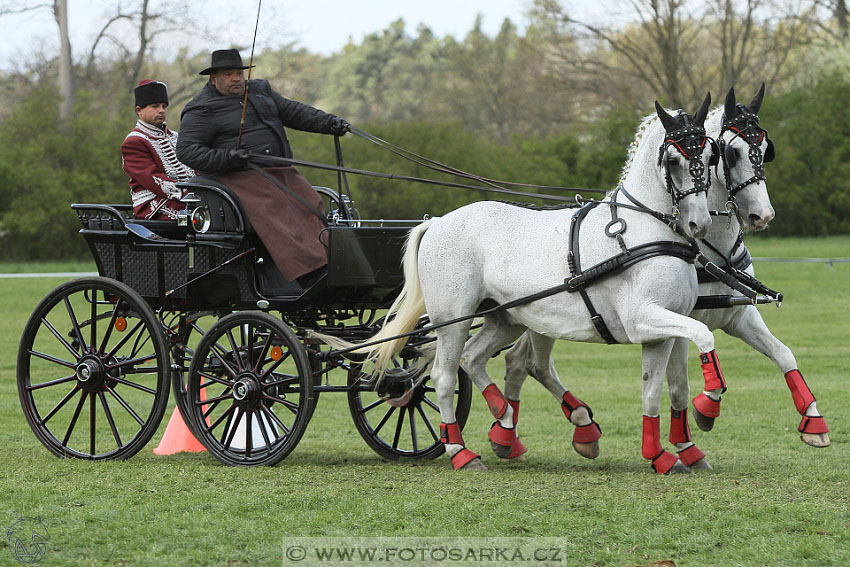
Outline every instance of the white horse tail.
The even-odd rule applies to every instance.
[[[419,247],[423,236],[435,219],[429,219],[411,230],[404,245],[402,263],[405,280],[403,288],[387,312],[386,323],[370,341],[380,340],[406,333],[414,329],[426,311],[424,299],[419,279],[418,262]],[[373,373],[380,380],[391,363],[392,357],[402,349],[407,341],[407,336],[384,342],[370,348],[366,356],[376,364]]]
[[[414,227],[410,232],[403,248],[402,265],[405,279],[403,288],[389,309],[385,318],[386,322],[378,333],[365,342],[370,343],[387,339],[413,330],[422,316],[426,313],[424,299],[419,281],[418,262],[418,253],[421,240],[430,225],[435,219],[430,219]],[[390,364],[393,356],[403,348],[407,341],[407,337],[402,337],[352,351],[358,354],[365,354],[367,358],[376,365],[372,373],[380,381]],[[311,336],[336,349],[352,348],[358,345],[332,336],[313,332]]]

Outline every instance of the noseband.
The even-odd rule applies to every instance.
[[[723,163],[724,176],[730,202],[735,208],[735,197],[737,193],[749,185],[760,182],[765,182],[764,163],[773,160],[774,156],[773,142],[768,136],[766,130],[760,127],[758,115],[749,111],[744,105],[737,103],[739,113],[734,117],[728,120],[724,115],[719,142]],[[732,131],[735,136],[743,139],[749,145],[748,158],[753,167],[754,175],[733,187],[731,179],[731,169],[737,162],[737,157],[733,149],[724,141],[722,136],[727,131]],[[765,153],[763,156],[760,146],[766,137],[768,145]]]
[[[667,189],[673,201],[674,211],[678,210],[678,204],[684,197],[701,192],[706,192],[710,186],[710,176],[705,175],[706,169],[702,159],[702,154],[708,141],[711,147],[712,155],[709,160],[709,165],[715,165],[718,159],[717,146],[716,142],[707,136],[704,127],[691,122],[690,118],[684,111],[679,110],[679,116],[683,118],[684,124],[682,128],[667,133],[664,140],[659,149],[658,165],[664,168]],[[663,157],[670,146],[675,147],[678,151],[689,163],[689,170],[693,183],[693,189],[682,191],[675,187],[671,175],[668,163]]]

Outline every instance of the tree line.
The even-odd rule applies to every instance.
[[[764,79],[769,87],[760,118],[777,147],[777,159],[766,167],[770,194],[778,215],[768,235],[825,235],[850,233],[850,182],[848,176],[850,67],[845,0],[794,1],[796,9],[785,14],[780,3],[757,0],[631,0],[629,21],[617,25],[577,20],[557,0],[533,0],[523,29],[507,19],[492,38],[482,31],[480,19],[464,38],[438,37],[423,25],[411,33],[401,19],[328,57],[288,44],[259,48],[255,58],[255,77],[267,78],[280,93],[345,117],[359,128],[431,159],[487,177],[536,184],[607,190],[614,186],[640,119],[651,112],[655,99],[667,107],[694,110],[709,89],[718,105],[730,85],[744,98],[750,96]],[[135,31],[136,42],[108,52],[94,45],[69,64],[65,52],[40,56],[0,75],[0,259],[43,259],[87,256],[70,202],[130,202],[127,181],[121,167],[119,145],[134,123],[131,85],[148,76],[167,82],[170,91],[169,126],[179,130],[179,111],[205,81],[196,72],[207,65],[210,53],[183,47],[166,58],[152,56],[152,47],[176,21],[165,17],[168,2],[139,1],[118,3],[115,20]],[[348,176],[352,194],[363,217],[412,218],[443,213],[474,200],[500,197],[483,193],[368,177]],[[350,134],[341,140],[346,165],[364,170],[436,178],[440,177]],[[292,132],[296,158],[334,164],[333,145],[328,137]],[[314,184],[336,187],[337,174],[318,170],[304,172]],[[109,25],[97,35],[96,44],[111,37]]]

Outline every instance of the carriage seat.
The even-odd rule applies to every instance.
[[[237,196],[229,187],[217,180],[206,176],[198,175],[187,181],[177,183],[177,187],[183,189],[186,194],[193,193],[203,202],[198,205],[206,206],[209,211],[211,224],[207,233],[212,234],[245,234],[254,233],[247,216]]]

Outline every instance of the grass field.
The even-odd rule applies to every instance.
[[[576,394],[591,405],[602,428],[601,455],[592,462],[579,457],[570,447],[571,431],[554,399],[532,380],[524,391],[519,432],[530,453],[525,463],[501,463],[491,453],[485,436],[492,420],[481,397],[476,395],[464,434],[470,448],[482,454],[490,470],[484,473],[453,472],[446,457],[419,463],[387,463],[371,452],[355,430],[343,395],[323,394],[306,434],[295,451],[276,468],[226,468],[208,454],[152,455],[166,422],[149,446],[128,461],[96,463],[56,459],[38,443],[22,415],[15,387],[15,357],[22,328],[36,303],[63,279],[0,279],[0,464],[0,527],[10,528],[20,517],[41,519],[50,535],[42,565],[200,566],[297,565],[283,560],[283,549],[293,537],[427,536],[493,538],[559,538],[568,565],[630,566],[801,566],[850,565],[850,482],[848,440],[850,345],[850,263],[759,263],[756,272],[766,284],[785,293],[783,308],[759,307],[772,331],[792,348],[830,426],[832,447],[817,450],[802,444],[796,431],[799,419],[781,373],[767,359],[719,332],[717,348],[729,385],[720,419],[712,432],[703,434],[692,424],[695,442],[705,451],[715,470],[687,476],[658,477],[641,457],[640,350],[637,346],[608,346],[559,343],[555,352],[560,375]],[[850,258],[850,237],[823,239],[750,239],[753,256]],[[1,272],[93,270],[86,264],[0,266]],[[703,382],[692,346],[691,385],[695,391]],[[17,564],[4,538],[0,566]],[[500,360],[492,361],[492,375],[501,383]],[[662,414],[662,435],[666,440],[668,419]]]

